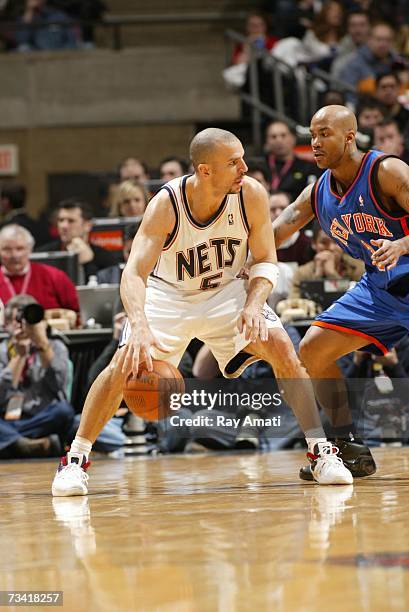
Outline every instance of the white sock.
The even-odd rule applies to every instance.
[[[322,427],[317,427],[317,428],[309,430],[305,432],[305,437],[307,444],[308,448],[308,452],[314,454],[314,448],[317,443],[327,442],[327,437],[326,439],[325,433]]]
[[[77,435],[71,445],[70,452],[80,453],[84,455],[87,462],[92,448],[92,443],[88,440]]]

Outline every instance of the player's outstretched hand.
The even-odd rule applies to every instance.
[[[243,309],[237,320],[237,325],[240,333],[245,330],[245,339],[251,342],[255,342],[259,336],[262,341],[268,341],[268,331],[265,318],[260,308],[252,307],[248,307]]]
[[[371,244],[375,247],[379,247],[372,254],[372,263],[382,269],[391,269],[396,266],[400,257],[406,252],[400,240],[392,241],[384,239],[372,239]]]
[[[146,367],[148,371],[152,371],[153,367],[151,353],[151,348],[154,347],[164,353],[168,352],[153,335],[149,327],[145,325],[136,330],[132,330],[129,338],[126,344],[123,348],[120,362],[118,365],[122,368],[122,373],[130,374],[136,378],[141,362],[146,363]]]

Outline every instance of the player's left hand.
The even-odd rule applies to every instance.
[[[406,252],[400,240],[392,241],[384,239],[378,239],[376,240],[371,240],[371,245],[378,248],[372,254],[372,263],[377,266],[380,266],[389,270],[396,266],[400,257]]]
[[[245,339],[254,342],[260,337],[261,341],[268,341],[268,329],[266,324],[266,320],[262,312],[262,308],[251,306],[248,307],[245,307],[239,316],[237,321],[237,325],[240,333],[245,329]]]

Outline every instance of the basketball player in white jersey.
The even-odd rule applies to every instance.
[[[213,352],[225,377],[236,377],[252,362],[262,359],[270,363],[306,437],[315,480],[323,484],[352,483],[352,476],[337,456],[337,449],[325,438],[309,378],[298,360],[292,344],[279,319],[265,303],[277,279],[278,271],[267,193],[257,181],[245,176],[247,169],[242,144],[232,133],[212,127],[198,133],[191,142],[190,155],[195,171],[193,175],[174,179],[167,183],[149,203],[122,276],[121,295],[128,318],[118,350],[111,363],[93,383],[86,400],[77,435],[67,456],[63,458],[53,482],[52,493],[56,496],[83,495],[87,493],[89,455],[92,445],[102,428],[114,414],[122,399],[122,391],[129,374],[137,375],[139,362],[145,362],[148,370],[152,370],[152,358],[166,360],[177,366],[191,339],[197,337]],[[253,264],[250,270],[248,293],[242,280],[236,277],[247,260],[248,248],[252,253]]]

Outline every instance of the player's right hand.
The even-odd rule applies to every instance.
[[[123,374],[132,374],[133,377],[137,377],[140,364],[145,362],[147,371],[152,371],[153,367],[151,353],[151,348],[154,347],[164,353],[168,352],[162,345],[153,335],[148,325],[142,325],[135,329],[131,329],[131,333],[126,344],[121,352],[121,357],[122,365],[121,369]]]

